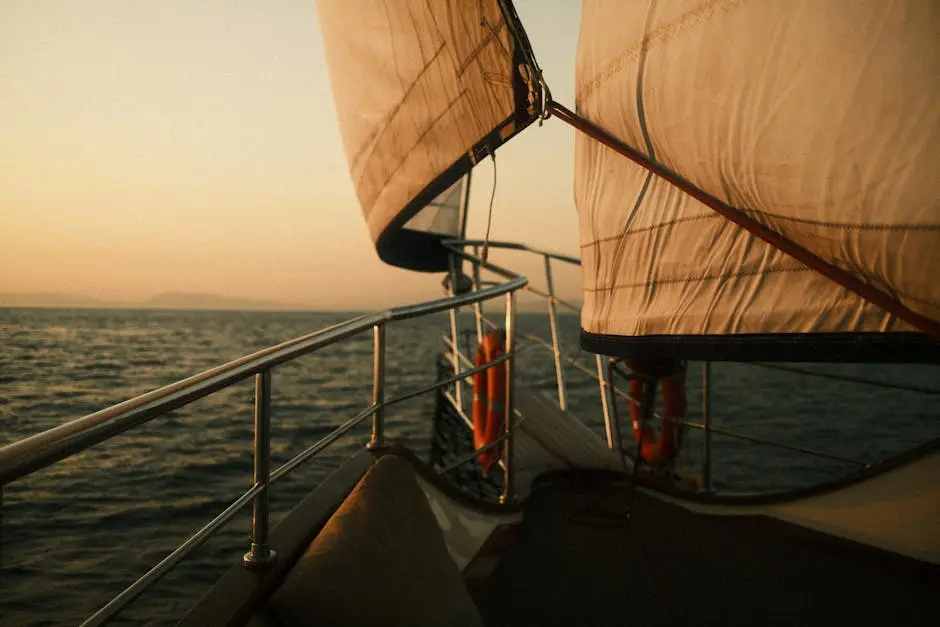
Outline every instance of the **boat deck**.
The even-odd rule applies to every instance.
[[[607,481],[565,479],[534,491],[526,505],[525,516],[513,544],[487,581],[472,593],[488,627],[516,625],[732,625],[937,624],[940,608],[936,571],[903,568],[808,541],[759,516],[738,519],[696,514],[638,492],[628,521],[626,517],[627,489]]]

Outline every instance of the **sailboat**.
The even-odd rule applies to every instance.
[[[252,533],[247,552],[179,622],[184,625],[872,624],[935,624],[940,611],[940,439],[830,481],[785,492],[729,493],[712,487],[708,387],[710,362],[937,363],[940,358],[940,288],[932,275],[940,265],[940,178],[935,174],[940,145],[940,9],[931,2],[680,0],[583,3],[574,110],[554,101],[519,17],[509,0],[402,2],[320,0],[319,9],[339,121],[352,179],[379,258],[397,267],[446,275],[447,297],[367,315],[283,343],[0,448],[0,485],[12,481],[251,376],[256,381],[253,487],[83,624],[106,623],[238,512],[252,505]],[[539,250],[522,243],[465,239],[470,171],[530,126],[560,122],[576,128],[575,201],[580,218],[581,258]],[[277,366],[370,329],[374,338],[373,399],[344,424],[281,467],[270,468],[271,382]],[[605,433],[601,437],[570,412],[561,350],[552,267],[579,264],[582,274],[581,345],[593,355]],[[386,397],[386,329],[397,322],[445,312],[451,319],[433,386],[396,398]],[[270,486],[365,421],[372,421],[368,442],[271,529],[267,502]],[[517,295],[523,291],[546,297],[552,336],[540,343],[554,363],[556,398],[519,384],[519,352],[525,344],[519,332]],[[433,398],[433,441],[429,460],[385,436],[397,403],[422,395]],[[524,252],[545,260],[545,290],[489,258],[497,249]],[[699,423],[691,420],[685,385],[692,362],[702,362],[704,402]],[[679,467],[678,456],[693,430],[703,435],[701,474]],[[459,327],[472,319],[469,347]]]

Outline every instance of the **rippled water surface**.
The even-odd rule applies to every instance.
[[[4,487],[0,544],[0,622],[4,625],[75,624],[106,602],[218,513],[251,484],[252,381],[246,381]],[[265,347],[348,318],[350,314],[0,309],[0,445],[13,441]],[[940,435],[936,396],[807,377],[740,364],[713,364],[712,406],[715,426],[871,462]],[[366,333],[279,368],[274,373],[272,450],[275,464],[283,463],[371,402],[371,336]],[[248,532],[248,509],[125,612],[119,624],[171,624],[245,551]],[[812,483],[847,472],[852,465],[716,437],[713,443],[715,487],[729,489],[778,489]],[[388,331],[388,394],[397,395],[432,383],[447,324],[446,315],[395,324]],[[276,520],[368,438],[367,423],[274,487],[272,497]],[[428,447],[432,399],[423,397],[396,406],[388,415],[388,436],[403,440],[423,455]],[[920,366],[816,365],[803,368],[940,388],[940,369]],[[603,431],[596,383],[568,367],[571,409],[592,428]],[[555,394],[552,359],[534,344],[519,354],[519,382]],[[561,317],[563,351],[593,370],[593,358],[577,349],[578,318]],[[520,332],[548,336],[548,317],[529,313],[519,318]],[[693,363],[689,373],[690,420],[698,419],[699,371]],[[700,441],[690,435],[681,462],[690,469],[701,460]]]

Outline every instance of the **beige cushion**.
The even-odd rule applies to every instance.
[[[442,533],[409,464],[395,456],[384,456],[376,462],[305,552],[282,586],[271,599],[270,610],[287,627],[298,625],[374,626],[378,625],[401,626],[446,625],[482,627],[482,620],[463,583],[461,575],[447,550]]]

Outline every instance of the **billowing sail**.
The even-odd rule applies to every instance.
[[[940,183],[940,4],[921,0],[800,0],[749,2],[742,0],[652,0],[643,3],[584,0],[577,66],[577,107],[584,117],[763,226],[884,293],[926,320],[940,321]],[[607,147],[580,133],[576,145],[576,203],[579,210],[584,289],[583,344],[596,352],[634,356],[664,355],[697,359],[862,360],[940,360],[938,344],[899,319],[754,236]]]
[[[439,243],[452,235],[453,220],[443,229],[447,213],[439,207],[428,213],[421,211],[460,180],[473,166],[537,117],[540,105],[527,44],[518,45],[513,35],[515,15],[508,2],[493,0],[444,0],[429,2],[414,0],[319,0],[319,14],[342,137],[357,196],[380,257],[390,264],[417,270],[440,271],[448,269],[446,252]]]

